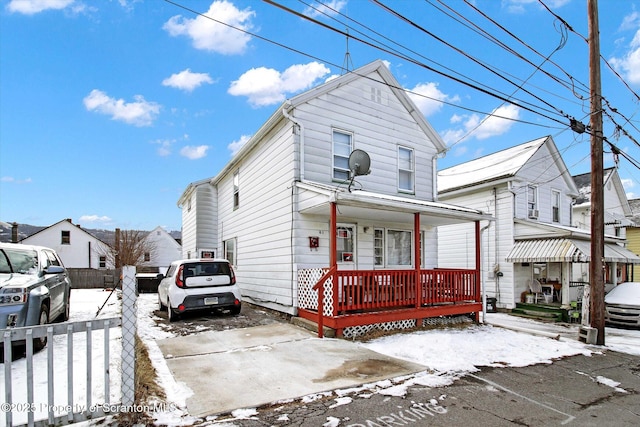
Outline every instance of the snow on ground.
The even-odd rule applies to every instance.
[[[118,294],[99,290],[89,290],[73,289],[71,293],[70,314],[71,320],[89,320],[115,317],[120,316],[120,302]],[[53,340],[54,352],[54,377],[55,397],[53,409],[56,416],[66,415],[68,406],[67,349],[67,335],[56,335]],[[87,404],[86,392],[87,388],[86,367],[87,362],[86,347],[86,332],[73,333],[73,364],[74,368],[73,385],[73,407],[84,408]],[[47,397],[47,349],[52,344],[48,343],[46,348],[33,356],[33,373],[34,403],[31,407],[35,420],[46,419],[49,407]],[[101,329],[92,332],[91,340],[92,370],[92,404],[104,404],[104,333]],[[120,380],[121,328],[110,328],[109,336],[110,346],[109,369],[111,374],[110,389],[110,403],[120,402]],[[11,365],[12,391],[12,403],[23,406],[27,405],[27,363],[24,357],[13,361]],[[17,407],[12,414],[14,425],[27,424],[28,412]],[[0,395],[5,403],[5,380],[4,363],[0,372]],[[5,415],[3,411],[0,415],[0,427],[6,424]]]
[[[480,366],[503,367],[519,367],[542,363],[550,363],[559,358],[580,354],[588,356],[605,348],[583,344],[577,340],[577,325],[550,324],[519,318],[502,313],[487,314],[485,324],[466,327],[446,328],[396,334],[357,344],[379,353],[424,365],[429,368],[424,372],[404,378],[382,381],[355,389],[335,390],[336,405],[349,405],[351,394],[381,393],[386,395],[403,396],[411,385],[434,387],[447,385],[468,373],[476,372]],[[157,296],[153,294],[140,294],[137,304],[138,311],[137,326],[139,335],[148,348],[150,358],[157,371],[159,384],[165,391],[167,400],[166,411],[153,413],[157,423],[169,425],[189,425],[197,420],[186,412],[186,400],[192,392],[183,384],[176,383],[155,340],[175,336],[163,328],[165,322],[158,319],[153,313],[157,306]],[[89,290],[73,289],[71,307],[71,320],[86,320],[94,318],[99,307],[108,301],[99,317],[112,317],[120,314],[120,301],[116,294],[111,295],[101,290]],[[606,328],[606,349],[640,356],[640,331]],[[26,364],[23,358],[12,364],[12,378],[26,378]],[[81,366],[85,352],[83,338],[79,336],[74,342],[74,357]],[[117,378],[117,387],[111,387],[112,401],[119,401],[119,366],[112,366],[112,378]],[[252,407],[233,411],[236,419],[255,417],[257,413]],[[74,375],[74,389],[83,396],[86,380],[83,375]],[[121,336],[119,330],[113,328],[111,336],[113,354],[119,350]],[[56,389],[66,388],[66,379],[58,380],[58,369],[66,368],[66,362],[56,364]],[[36,381],[36,396],[46,396],[46,381]],[[26,386],[13,386],[13,402],[24,401],[18,397]],[[94,399],[100,398],[101,381],[98,377],[92,388],[97,391]],[[46,361],[46,350],[34,355],[34,361]],[[4,397],[4,370],[0,370],[0,391]],[[97,332],[92,344],[97,348],[102,345]],[[617,388],[605,378],[598,378],[594,380]],[[46,372],[37,372],[34,378],[46,378]],[[57,349],[59,339],[65,341],[66,337],[57,337],[54,344]],[[301,401],[312,401],[315,396],[308,396]],[[26,421],[26,413],[23,420],[13,417],[15,421]],[[119,361],[120,357],[113,357],[114,364]]]

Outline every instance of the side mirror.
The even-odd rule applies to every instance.
[[[160,281],[160,280],[164,279],[165,276],[161,273],[158,273],[156,277],[156,279]]]
[[[44,269],[44,273],[47,274],[60,274],[65,272],[65,270],[63,267],[59,266],[51,265],[53,266],[48,266],[48,267]]]

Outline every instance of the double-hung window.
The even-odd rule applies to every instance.
[[[69,230],[62,230],[61,233],[61,244],[70,244],[70,234],[71,234]]]
[[[406,192],[413,193],[414,191],[414,150],[406,147],[398,146],[398,190],[401,192]]]
[[[559,223],[560,221],[560,210],[561,198],[561,194],[559,191],[553,190],[552,193],[552,218],[553,222]]]
[[[332,178],[336,180],[347,181],[350,177],[349,164],[348,166],[349,157],[352,151],[353,139],[352,134],[347,132],[334,130],[332,135],[333,153],[333,167]]]
[[[537,186],[533,185],[527,185],[527,200],[528,214],[528,218],[534,219],[538,219],[538,209],[537,196],[538,190]]]

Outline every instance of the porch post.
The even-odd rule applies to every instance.
[[[483,310],[485,306],[484,301],[484,296],[481,291],[481,277],[480,272],[481,258],[480,260],[481,252],[481,242],[480,221],[476,219],[475,224],[475,286],[475,291],[476,299],[480,296],[480,301],[482,302]],[[478,322],[480,321],[480,313],[476,311],[475,316],[475,321]]]
[[[421,257],[421,253],[420,224],[420,214],[416,212],[414,215],[414,249],[415,269],[414,290],[416,297],[416,307],[419,308],[422,303],[422,286],[420,282]]]
[[[337,256],[336,252],[337,246],[337,206],[336,202],[330,202],[330,255],[329,260],[330,266],[334,271],[332,279],[333,295],[333,310],[333,316],[337,316],[337,306],[339,295],[338,284],[337,261]]]

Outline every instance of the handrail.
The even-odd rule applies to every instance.
[[[323,339],[324,319],[324,284],[330,277],[334,276],[337,271],[337,266],[333,266],[327,270],[327,271],[318,281],[313,287],[312,289],[318,291],[318,310],[317,308],[318,316],[318,337]]]

